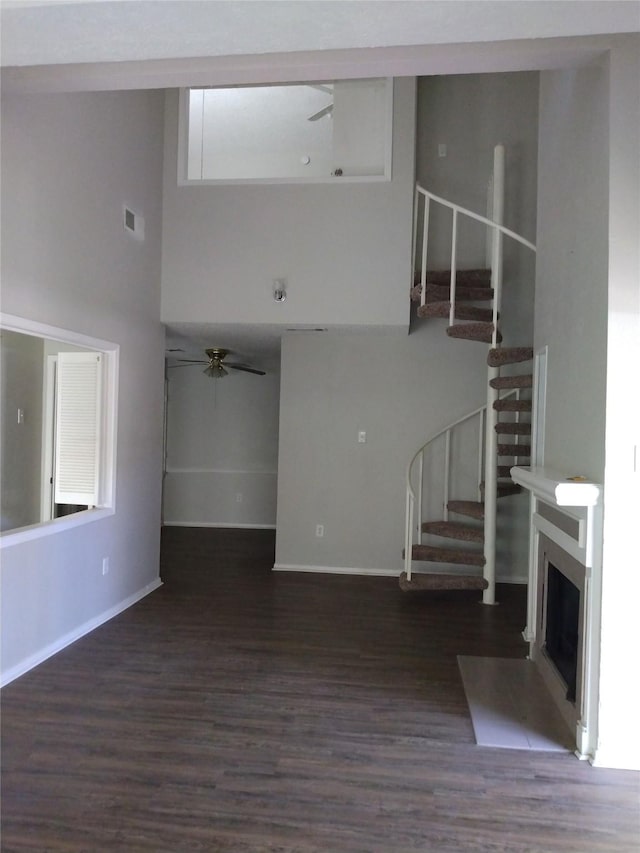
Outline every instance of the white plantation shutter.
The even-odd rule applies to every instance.
[[[99,502],[100,443],[101,433],[102,366],[103,355],[93,352],[59,352],[58,359],[56,413],[55,481],[55,502],[64,504],[95,505]]]

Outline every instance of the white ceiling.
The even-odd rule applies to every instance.
[[[418,45],[431,45],[579,36],[637,31],[640,23],[640,5],[634,0],[477,0],[225,0],[55,0],[4,2],[2,6],[1,61],[3,66],[24,66],[231,56]]]

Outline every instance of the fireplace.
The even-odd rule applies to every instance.
[[[568,725],[573,731],[582,719],[582,698],[581,687],[583,659],[583,618],[586,568],[558,544],[544,534],[538,534],[537,539],[537,611],[539,622],[531,654],[548,688]],[[544,515],[549,515],[549,508],[545,505],[539,507]]]
[[[545,639],[544,648],[547,656],[566,685],[566,699],[575,704],[579,641],[580,590],[552,563],[547,562],[545,621]]]
[[[601,583],[601,528],[602,522],[601,487],[580,478],[565,478],[543,467],[513,467],[511,471],[513,480],[531,491],[530,551],[527,625],[523,635],[529,643],[530,654],[566,723],[576,734],[576,754],[582,758],[594,758],[597,738],[598,666],[599,607]]]

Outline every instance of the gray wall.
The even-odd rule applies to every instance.
[[[505,145],[505,197],[504,224],[534,243],[536,239],[537,125],[539,76],[537,72],[519,72],[431,77],[419,78],[418,90],[417,179],[425,188],[482,215],[486,215],[487,185],[493,171],[493,150],[496,144]],[[501,328],[505,345],[531,344],[534,294],[535,254],[505,238],[504,243],[504,279]],[[434,204],[431,214],[430,268],[450,268],[451,213]],[[468,267],[485,266],[486,229],[462,218],[459,222],[460,251],[459,266]],[[446,158],[438,155],[439,144],[446,144]]]
[[[278,453],[279,391],[280,381],[279,358],[255,364],[267,370],[267,375],[262,377],[230,370],[226,378],[214,380],[204,375],[200,366],[169,369],[167,433],[168,437],[167,469],[164,497],[164,520],[165,524],[275,526]]]
[[[415,131],[415,79],[406,77],[395,81],[392,181],[388,182],[296,185],[177,186],[178,92],[167,95],[163,226],[162,321],[262,323],[337,325],[385,325],[407,328],[410,317],[407,296],[410,277]],[[283,304],[273,302],[272,279],[288,278],[288,300]]]
[[[145,591],[158,579],[161,472],[164,335],[159,320],[163,95],[158,93],[103,93],[43,96],[2,96],[2,258],[3,310],[8,313],[120,344],[120,361],[116,511],[110,518],[2,549],[2,671],[5,678],[38,661],[133,596]],[[146,217],[146,241],[131,240],[121,226],[123,203]],[[102,557],[110,557],[110,573],[102,577]]]
[[[43,339],[3,330],[0,334],[1,410],[0,508],[0,527],[2,531],[36,523],[40,520],[40,494],[43,384]],[[18,408],[23,412],[23,422],[18,424]]]
[[[535,349],[548,346],[548,373],[545,448],[545,465],[567,474],[580,474],[602,483],[604,467],[605,401],[607,337],[608,215],[608,79],[605,67],[541,73],[540,99],[538,226],[538,252],[536,278]]]
[[[484,344],[455,341],[446,336],[444,321],[434,321],[434,326],[407,337],[378,334],[289,334],[283,339],[281,393],[276,566],[311,568],[327,567],[399,573],[402,565],[406,465],[415,451],[433,433],[485,402],[486,373]],[[461,485],[456,497],[477,500],[475,470],[460,465],[453,479]],[[519,566],[514,560],[498,568],[501,579],[514,579],[526,572],[526,561]],[[425,509],[425,517],[441,518],[441,494],[435,488]],[[477,436],[472,433],[469,446],[456,448],[456,457],[462,464],[477,448]],[[314,536],[317,523],[325,526],[324,538]],[[357,443],[360,430],[367,431],[366,444]],[[439,467],[433,469],[435,484],[441,480]]]

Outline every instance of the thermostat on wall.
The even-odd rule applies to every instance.
[[[144,217],[125,206],[123,208],[123,222],[125,230],[126,231],[139,240],[144,240]]]

